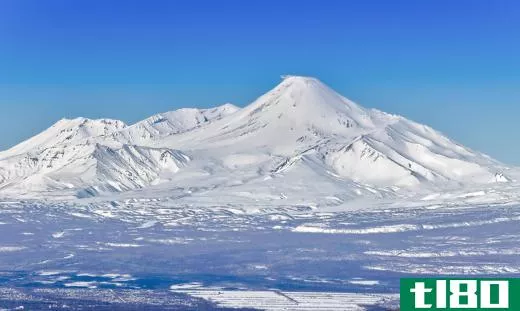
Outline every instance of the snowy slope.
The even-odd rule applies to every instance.
[[[20,193],[26,191],[41,192],[67,189],[76,196],[95,195],[103,192],[132,190],[160,184],[164,191],[178,186],[189,189],[203,185],[208,189],[225,189],[229,186],[247,188],[253,185],[259,189],[285,188],[288,192],[287,184],[299,184],[301,177],[312,181],[321,189],[335,189],[335,194],[348,193],[347,197],[371,195],[383,196],[387,193],[406,189],[415,191],[449,186],[454,187],[477,183],[508,182],[507,168],[491,158],[462,146],[429,127],[398,116],[362,107],[340,95],[315,78],[286,76],[279,85],[242,109],[229,104],[210,109],[184,109],[158,114],[128,127],[122,121],[77,119],[61,121],[42,133],[0,154],[0,191],[6,193]]]

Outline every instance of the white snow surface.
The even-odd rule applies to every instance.
[[[215,302],[220,306],[232,308],[253,308],[268,311],[282,311],[286,310],[299,311],[307,311],[311,310],[318,311],[324,310],[337,311],[360,311],[367,310],[367,307],[383,304],[385,300],[393,299],[397,300],[397,295],[346,293],[312,292],[274,291],[276,290],[251,291],[251,290],[246,291],[228,290],[220,288],[183,288],[179,289],[175,288],[172,291],[206,299]]]
[[[120,121],[107,119],[93,120],[82,118],[60,121],[45,131],[7,150],[0,153],[0,197],[33,197],[38,198],[89,197],[129,191],[140,191],[145,188],[155,191],[169,191],[178,187],[187,188],[203,185],[209,189],[220,188],[233,189],[233,193],[248,193],[252,187],[275,188],[291,188],[287,194],[271,193],[275,196],[293,196],[301,190],[312,188],[324,196],[334,196],[338,201],[363,197],[386,197],[398,194],[437,192],[444,188],[454,189],[470,185],[513,182],[516,170],[509,168],[485,155],[460,145],[427,126],[408,120],[403,117],[365,108],[343,97],[315,78],[287,75],[280,84],[242,109],[229,104],[209,109],[187,108],[155,115],[129,126]]]

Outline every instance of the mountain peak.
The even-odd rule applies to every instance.
[[[9,156],[24,153],[33,150],[49,148],[61,144],[74,144],[92,137],[105,136],[120,130],[126,128],[126,124],[123,121],[111,119],[91,119],[80,117],[79,118],[69,119],[64,118],[55,123],[49,128],[27,140],[1,153],[0,157]]]
[[[52,127],[67,127],[84,126],[88,125],[89,126],[113,126],[117,129],[120,129],[126,127],[126,124],[122,121],[114,119],[103,118],[101,119],[93,119],[82,117],[79,117],[70,119],[68,118],[63,118],[54,124]]]
[[[321,88],[324,89],[328,89],[329,91],[336,92],[331,89],[328,86],[318,79],[313,77],[307,76],[285,75],[281,75],[282,81],[277,87],[283,88],[300,89],[313,89],[313,88],[317,89]]]
[[[234,105],[231,103],[227,102],[223,104],[214,108],[214,109],[218,109],[231,112],[235,112],[239,110],[240,108],[235,105]]]
[[[320,80],[314,77],[309,76],[293,75],[281,75],[281,79],[284,81],[292,81],[311,82],[321,82]]]
[[[210,122],[223,118],[236,112],[239,108],[229,103],[219,106],[205,109],[191,108],[181,108],[176,110],[160,113],[152,116],[146,119],[136,123],[114,134],[114,136],[123,137],[127,143],[138,144],[154,141],[163,137],[175,134],[186,132]]]
[[[316,78],[303,76],[282,76],[283,81],[274,88],[243,109],[243,113],[250,115],[259,115],[261,112],[262,118],[267,118],[278,123],[282,122],[287,124],[287,122],[293,123],[293,127],[314,127],[314,128],[331,130],[336,133],[348,131],[351,126],[364,127],[373,127],[368,110],[341,95]]]

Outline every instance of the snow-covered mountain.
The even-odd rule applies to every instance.
[[[209,184],[216,186],[254,184],[259,187],[267,187],[283,180],[280,184],[301,183],[304,179],[320,184],[323,190],[330,186],[339,191],[355,195],[391,190],[450,186],[508,181],[503,165],[485,155],[471,150],[451,140],[433,129],[398,116],[362,107],[340,95],[316,79],[307,77],[288,76],[277,86],[243,109],[228,104],[211,109],[181,109],[156,115],[128,127],[122,121],[77,119],[60,121],[42,133],[0,154],[0,193],[67,191],[77,196],[94,195],[109,191],[122,191],[159,185],[163,188]]]
[[[121,191],[145,187],[161,181],[177,171],[189,161],[189,157],[177,150],[165,148],[144,147],[134,143],[145,139],[152,140],[168,135],[182,132],[234,112],[239,109],[229,103],[212,109],[200,109],[188,108],[156,115],[130,126],[121,121],[105,119],[95,120],[80,118],[71,120],[65,119],[59,121],[48,129],[6,151],[0,153],[0,191],[31,192],[61,191],[68,190],[79,196],[92,195],[107,191]]]
[[[408,120],[400,116],[392,115],[376,110],[364,108],[343,97],[316,79],[312,78],[291,76],[285,78],[282,83],[249,105],[231,116],[178,136],[170,137],[163,141],[164,146],[173,146],[187,150],[209,149],[223,157],[245,154],[249,156],[269,155],[270,160],[281,158],[273,169],[276,173],[296,165],[319,164],[324,170],[355,181],[383,186],[393,185],[410,186],[428,182],[489,182],[495,180],[495,174],[504,170],[501,164],[485,155],[471,150],[451,140],[429,127]]]

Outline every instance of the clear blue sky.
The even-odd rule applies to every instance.
[[[118,118],[130,123],[156,113],[187,106],[207,107],[228,102],[243,106],[278,83],[281,74],[299,74],[317,77],[344,95],[363,105],[402,115],[432,126],[464,144],[511,164],[520,164],[520,0],[497,0],[321,1],[248,1],[146,0],[140,1],[76,0],[0,0],[0,149],[6,148],[44,129],[62,117]]]

